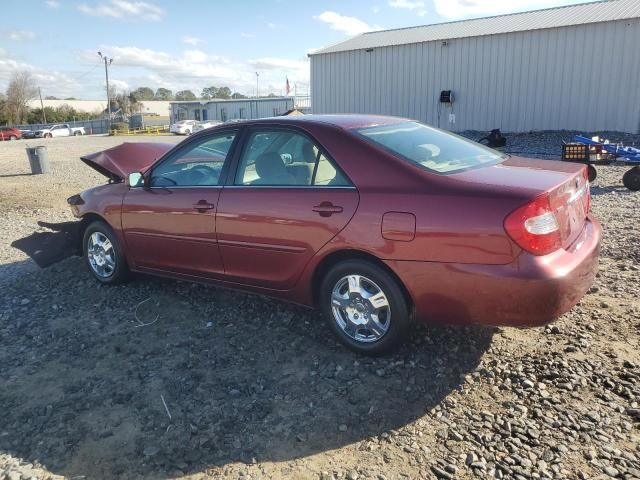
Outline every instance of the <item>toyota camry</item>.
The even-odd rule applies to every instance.
[[[81,219],[83,256],[96,281],[111,284],[123,281],[130,272],[141,272],[244,289],[321,309],[329,327],[345,345],[360,353],[381,354],[396,348],[408,337],[413,321],[526,327],[547,324],[572,308],[593,284],[602,229],[590,213],[590,192],[585,165],[513,157],[415,121],[391,117],[352,115],[310,115],[246,121],[209,128],[174,146],[156,143],[128,143],[83,157],[83,161],[108,177],[109,182],[68,198],[74,214]]]

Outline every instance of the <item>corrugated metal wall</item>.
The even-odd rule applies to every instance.
[[[311,56],[312,107],[314,113],[371,113],[410,117],[454,131],[501,129],[507,132],[545,130],[620,131],[640,134],[640,19],[628,20],[451,40],[444,47],[440,41],[361,50]],[[440,90],[454,90],[455,101],[452,107],[438,102]],[[455,123],[450,123],[450,113],[455,114]]]

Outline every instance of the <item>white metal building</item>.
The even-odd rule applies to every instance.
[[[640,134],[640,0],[611,0],[472,20],[366,33],[311,54],[311,96],[314,113],[372,113],[410,117],[454,131],[501,129],[507,132],[542,130],[619,131]],[[453,103],[440,103],[441,91],[452,90]]]
[[[259,98],[230,100],[222,99],[187,101],[171,101],[171,122],[174,122],[187,119],[192,120],[216,120],[225,121],[233,119],[252,119],[269,117],[281,115],[294,108],[294,97],[269,97],[265,98]]]

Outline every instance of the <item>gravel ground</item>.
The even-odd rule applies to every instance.
[[[550,327],[533,329],[417,328],[410,343],[395,355],[381,359],[360,358],[342,349],[325,330],[318,314],[266,298],[182,282],[139,276],[125,286],[103,287],[92,281],[76,257],[42,271],[9,243],[38,229],[36,220],[61,221],[70,218],[65,197],[105,180],[78,160],[79,155],[121,143],[121,138],[85,137],[47,140],[54,174],[29,177],[23,141],[0,144],[0,480],[59,478],[189,478],[394,479],[399,478],[640,479],[640,350],[639,251],[640,196],[621,187],[622,168],[602,168],[592,187],[593,207],[605,230],[600,273],[593,288],[580,304]],[[562,139],[571,139],[571,132],[509,135],[510,150],[557,154]],[[174,137],[155,137],[144,141],[179,141]]]

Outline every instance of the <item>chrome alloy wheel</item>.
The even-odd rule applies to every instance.
[[[349,275],[340,279],[333,288],[331,296],[332,309],[334,320],[346,335],[357,342],[370,343],[380,340],[387,332],[390,326],[391,316],[390,304],[384,292],[375,282],[361,275]]]
[[[113,274],[116,268],[116,253],[111,242],[107,236],[100,232],[93,232],[89,238],[87,249],[87,257],[92,270],[101,278],[108,278]]]

